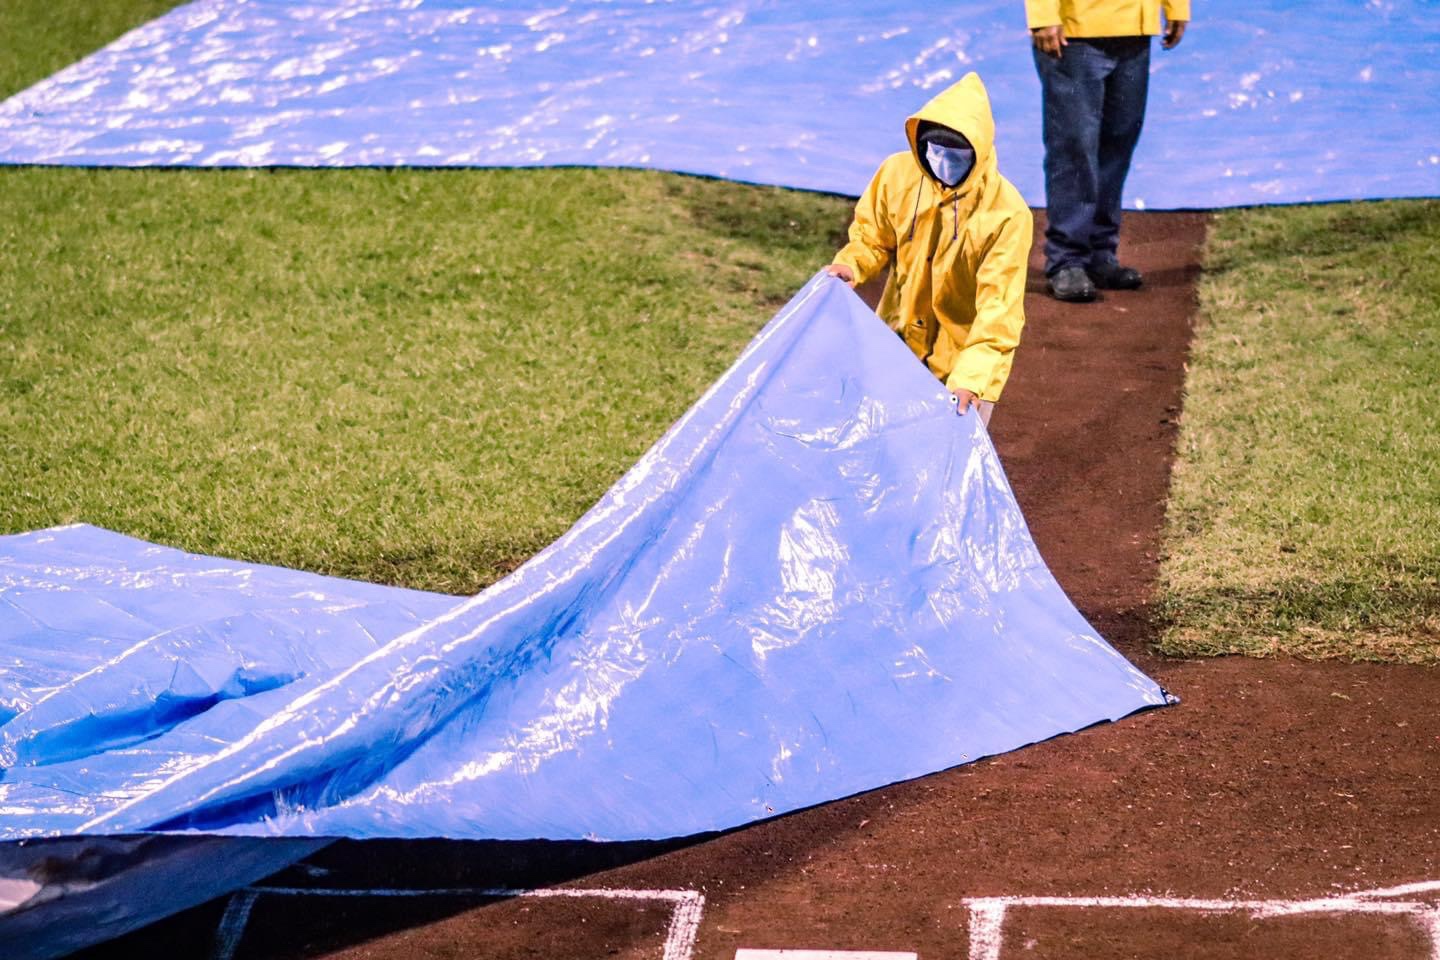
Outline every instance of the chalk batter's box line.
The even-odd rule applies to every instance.
[[[1001,960],[1004,943],[1003,926],[1007,911],[1013,907],[1183,910],[1200,913],[1247,913],[1257,919],[1314,915],[1354,914],[1408,916],[1420,926],[1430,940],[1429,960],[1440,960],[1440,905],[1419,901],[1385,899],[1440,891],[1440,881],[1426,881],[1396,887],[1358,892],[1336,897],[1301,900],[1230,900],[1134,896],[1116,897],[1063,897],[1025,896],[970,898],[961,901],[969,910],[969,960]]]
[[[484,899],[545,898],[590,898],[671,903],[672,909],[661,960],[691,960],[703,914],[704,896],[699,891],[591,888],[587,889],[563,888],[522,889],[512,888],[443,888],[435,889],[287,887],[257,886],[233,893],[217,930],[212,960],[233,960],[255,904],[261,895],[337,897],[400,897],[407,898],[437,896]]]

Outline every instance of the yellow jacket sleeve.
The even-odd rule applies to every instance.
[[[862,284],[881,274],[890,263],[897,247],[895,229],[887,208],[887,199],[883,184],[886,168],[882,165],[857,203],[853,220],[848,231],[849,241],[834,257],[833,263],[847,265],[854,271],[856,285]]]
[[[1162,8],[1167,22],[1182,21],[1188,22],[1190,18],[1190,0],[1162,0]]]
[[[1060,0],[1025,0],[1028,27],[1032,30],[1039,28],[1060,25],[1062,21],[1060,10]]]
[[[957,356],[945,385],[951,390],[963,388],[986,400],[997,400],[1007,378],[1024,323],[1023,301],[1027,274],[1027,263],[1032,240],[1033,218],[1028,208],[1022,206],[1006,219],[980,263],[976,275],[976,313],[967,339]]]

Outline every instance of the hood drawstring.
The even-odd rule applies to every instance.
[[[921,185],[922,189],[917,191],[914,211],[912,213],[912,222],[909,234],[908,241],[913,242],[915,233],[921,194],[926,183],[922,180]]]
[[[912,215],[912,221],[907,241],[913,242],[918,220],[918,212],[922,190],[917,190],[915,205]],[[952,197],[952,239],[958,240],[958,223],[959,219],[958,208],[958,194]],[[928,185],[928,182],[922,182],[922,187]]]

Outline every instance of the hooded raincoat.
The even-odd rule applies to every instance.
[[[847,244],[833,260],[852,268],[858,285],[877,276],[889,265],[892,269],[878,311],[950,390],[965,388],[984,400],[998,400],[1007,378],[1024,321],[1023,302],[1033,217],[1017,190],[999,173],[994,144],[994,124],[987,92],[977,74],[970,73],[926,104],[905,123],[911,150],[889,156],[881,165],[857,205]],[[967,178],[951,189],[928,173],[916,135],[922,121],[934,122],[963,134],[975,149],[975,164]]]

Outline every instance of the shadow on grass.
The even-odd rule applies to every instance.
[[[837,247],[845,242],[845,233],[854,199],[836,196],[825,198],[817,204],[817,194],[778,187],[744,186],[698,177],[675,177],[667,181],[667,192],[685,208],[693,222],[708,233],[719,237],[802,252],[811,250],[818,236],[829,236]]]
[[[1206,272],[1217,274],[1241,270],[1255,263],[1282,262],[1297,255],[1309,258],[1333,257],[1349,261],[1365,256],[1364,247],[1376,247],[1385,253],[1397,238],[1429,234],[1440,235],[1440,201],[1413,200],[1331,204],[1251,210],[1229,215],[1244,218],[1244,230],[1234,231],[1237,241],[1213,252]]]
[[[1258,588],[1220,587],[1163,597],[1159,611],[1165,630],[1159,648],[1164,653],[1215,655],[1234,653],[1262,655],[1282,650],[1287,654],[1320,659],[1385,660],[1440,665],[1440,570],[1416,571],[1403,579],[1393,576],[1381,580],[1342,576],[1325,579],[1294,577]]]

